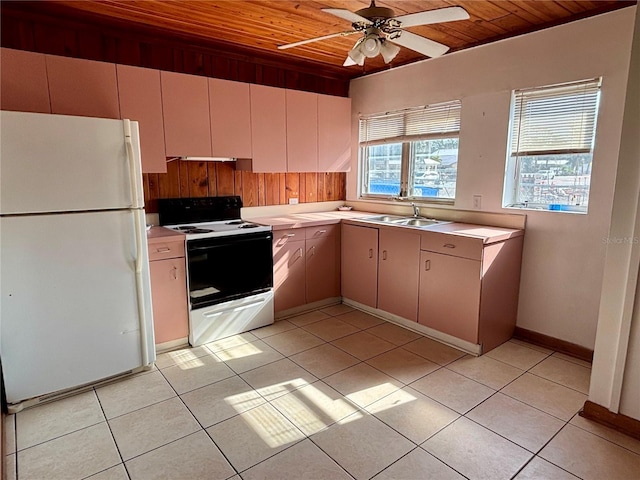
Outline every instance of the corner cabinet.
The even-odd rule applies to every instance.
[[[165,229],[154,227],[148,237],[151,285],[155,342],[159,349],[169,348],[187,343],[188,333],[188,307],[185,258],[185,237]]]
[[[45,58],[44,54],[35,53],[13,49],[1,48],[0,53],[1,66],[0,71],[0,106],[2,110],[19,111],[41,113],[51,113]]]
[[[333,224],[314,227],[299,228],[274,231],[273,247],[274,263],[274,311],[280,312],[331,298],[340,297],[340,224]]]

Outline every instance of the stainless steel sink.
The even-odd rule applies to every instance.
[[[448,222],[425,218],[407,217],[392,215],[378,215],[374,216],[360,218],[360,220],[370,221],[376,223],[382,223],[401,226],[424,227],[445,223],[450,223]]]
[[[375,222],[392,223],[401,220],[405,220],[405,217],[390,215],[380,215],[378,216],[364,217],[360,219],[362,220]]]
[[[398,225],[415,226],[420,227],[429,226],[437,224],[444,223],[444,222],[433,219],[408,218],[410,219],[403,219],[391,222]]]

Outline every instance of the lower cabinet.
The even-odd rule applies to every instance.
[[[188,337],[188,312],[184,239],[176,240],[164,240],[160,238],[149,238],[149,253],[155,340],[156,345],[183,339]]]
[[[274,311],[279,312],[340,295],[340,279],[339,250],[340,234],[339,225],[327,225],[318,227],[311,227],[274,231],[273,249],[274,267]]]
[[[431,328],[467,341],[473,343],[477,343],[478,337],[478,321],[480,308],[481,272],[481,261],[435,253],[426,251],[422,251],[420,255],[420,270],[419,323]]]
[[[342,225],[342,257],[341,270],[342,282],[341,286],[342,296],[359,303],[373,308],[377,308],[378,278],[378,229],[347,224]]]
[[[403,230],[380,229],[379,234],[378,289],[378,308],[388,312],[416,322],[418,318],[418,297],[419,283],[420,237],[419,233],[409,233]]]

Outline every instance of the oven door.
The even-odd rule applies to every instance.
[[[272,232],[258,232],[260,233],[241,234],[207,238],[187,241],[188,281],[191,310],[271,290],[273,286]]]

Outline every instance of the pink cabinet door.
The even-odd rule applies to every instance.
[[[306,302],[310,303],[329,298],[340,296],[339,261],[339,239],[335,236],[327,236],[313,239],[306,239]]]
[[[481,261],[422,251],[420,258],[420,270],[419,323],[439,331],[475,344],[478,340],[478,330],[481,284]]]
[[[53,114],[62,114],[92,117],[113,118],[120,118],[116,69],[115,64],[66,57],[47,55],[46,59],[47,73],[51,103],[51,110]]]
[[[211,156],[211,132],[209,112],[208,81],[205,77],[162,71],[161,78],[162,98],[166,153],[167,157],[190,156]]]
[[[350,171],[351,149],[351,99],[347,98],[324,95],[318,95],[318,171],[325,172],[343,172]]]
[[[305,304],[305,260],[304,256],[305,244],[305,240],[289,240],[296,237],[290,237],[274,235],[273,245],[274,267],[274,310],[277,312]],[[302,238],[305,237],[300,228]]]
[[[287,171],[292,172],[318,172],[318,94],[294,90],[286,90],[286,113],[287,129],[286,133],[287,145]]]
[[[142,173],[167,173],[164,139],[164,126],[162,116],[162,100],[160,80],[160,72],[156,70],[122,65],[117,65],[117,75],[121,117],[139,122],[142,164]]]
[[[251,102],[251,123],[253,172],[287,172],[286,110],[285,99],[285,90],[279,88],[250,84]]]
[[[345,224],[342,228],[341,281],[342,296],[365,305],[376,308],[377,302],[378,258],[378,229]]]
[[[413,321],[417,321],[418,305],[420,248],[420,235],[401,231],[381,229],[379,233],[379,252],[378,257],[379,261],[378,280],[378,308],[385,311]]]
[[[5,110],[44,113],[51,113],[45,59],[45,55],[25,51],[2,48],[0,52],[0,109]]]
[[[159,344],[188,337],[188,313],[185,266],[185,257],[150,262],[150,269],[154,323],[155,343]]]
[[[250,89],[249,84],[245,83],[208,78],[210,107],[212,152],[213,156],[219,157],[242,158],[251,158],[252,154],[251,143],[251,118]]]

